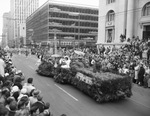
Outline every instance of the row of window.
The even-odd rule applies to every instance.
[[[52,10],[63,11],[76,12],[83,13],[87,14],[85,13],[90,14],[97,14],[98,16],[98,9],[93,9],[83,8],[79,8],[71,6],[67,6],[57,5],[51,5],[50,3],[49,8]]]
[[[150,3],[149,3],[145,5],[145,8],[144,6],[142,13],[143,11],[143,16],[149,16],[150,14]],[[109,11],[107,15],[107,19],[105,19],[109,22],[110,21],[114,21],[115,19],[115,12],[111,10],[112,11]]]
[[[143,16],[149,16],[150,14],[150,2],[148,3],[147,3],[143,9]]]
[[[110,4],[115,2],[115,0],[107,0],[106,3],[106,4]]]
[[[69,14],[65,13],[61,13],[57,12],[59,13],[55,12],[50,12],[49,15],[50,17],[54,17],[65,18],[74,19],[83,20],[87,20],[98,21],[98,15],[96,16],[82,15],[81,14],[75,15],[71,14],[67,13]]]

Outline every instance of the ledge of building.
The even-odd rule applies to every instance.
[[[124,42],[114,43],[107,43],[103,42],[105,43],[95,43],[98,45],[110,46],[110,47],[114,45],[117,47],[119,47],[123,45],[130,44],[128,42]]]

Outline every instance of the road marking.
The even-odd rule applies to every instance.
[[[30,68],[34,70],[35,70],[34,67],[33,67],[29,65]]]
[[[136,100],[130,99],[128,99],[138,104],[148,108],[149,110],[150,108],[150,107],[145,105],[142,103],[137,102]]]
[[[78,101],[78,99],[77,99],[66,91],[62,88],[56,84],[54,85],[59,88],[61,90],[72,98],[76,101]]]
[[[47,86],[51,86],[48,84],[47,82]]]

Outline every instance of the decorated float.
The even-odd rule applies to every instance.
[[[52,68],[49,67],[49,63],[44,61],[39,67],[39,68],[37,71],[40,75],[41,73],[39,70],[38,72],[39,69],[42,71],[42,75],[49,76],[51,72],[55,72],[53,77],[54,77],[55,82],[63,84],[70,84],[72,85],[89,96],[93,98],[96,102],[100,103],[105,102],[118,100],[126,98],[131,96],[132,94],[132,90],[131,92],[132,87],[132,83],[131,78],[127,75],[123,75],[112,73],[111,71],[102,69],[103,68],[98,68],[99,66],[96,67],[96,71],[94,67],[90,67],[88,63],[84,57],[75,57],[71,59],[70,67],[65,67],[67,68],[62,67],[62,65],[56,67],[53,66],[55,65],[54,63]],[[54,69],[55,69],[55,71],[51,71]]]

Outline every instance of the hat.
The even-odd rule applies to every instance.
[[[5,75],[5,77],[9,76],[9,73],[5,73],[4,77]]]
[[[45,109],[48,109],[50,107],[50,103],[48,102],[46,102],[45,105]]]
[[[15,73],[18,74],[23,73],[21,72],[23,71],[19,70]]]
[[[7,63],[12,64],[12,62],[10,61]]]
[[[12,101],[9,106],[10,110],[13,111],[17,110],[17,102],[16,101]]]
[[[38,96],[40,92],[39,90],[34,90],[33,92],[33,96]]]
[[[16,92],[19,91],[19,90],[18,86],[13,86],[12,88],[12,92]]]
[[[27,89],[26,88],[22,88],[21,91],[22,94],[26,94],[27,93]]]
[[[37,97],[38,102],[39,101],[42,101],[43,97],[43,96],[39,94]]]
[[[23,95],[20,99],[20,101],[25,102],[27,102],[29,99],[27,95]]]

